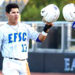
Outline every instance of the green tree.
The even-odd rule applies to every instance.
[[[30,0],[28,4],[24,9],[21,14],[22,18],[22,21],[40,21],[42,18],[40,14],[41,9],[44,7],[49,4],[55,4],[59,7],[60,11],[60,16],[58,20],[64,20],[62,13],[62,10],[64,6],[65,5],[69,3],[75,3],[75,0]]]

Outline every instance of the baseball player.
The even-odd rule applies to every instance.
[[[3,66],[2,71],[3,75],[30,75],[28,65],[27,58],[28,60],[28,55],[29,39],[30,39],[34,40],[38,42],[41,42],[45,40],[50,27],[52,27],[53,24],[51,23],[46,23],[46,24],[42,32],[40,33],[39,33],[36,31],[31,27],[29,27],[31,26],[24,23],[22,23],[18,21],[20,15],[19,10],[19,9],[18,5],[14,3],[11,3],[7,5],[6,8],[6,15],[8,19],[8,22],[0,27],[0,50],[4,59],[3,60]]]

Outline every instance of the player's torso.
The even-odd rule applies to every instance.
[[[28,43],[29,41],[27,28],[24,28],[26,27],[20,24],[19,25],[18,27],[13,27],[7,24],[3,27],[2,33],[3,31],[3,35],[4,39],[3,37],[3,42],[2,51],[3,49],[2,53],[4,57],[11,57],[18,58],[22,59],[27,58],[28,47]]]

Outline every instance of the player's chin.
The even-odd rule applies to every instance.
[[[14,20],[14,23],[18,23],[18,20]]]

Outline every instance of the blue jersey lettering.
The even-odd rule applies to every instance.
[[[10,34],[8,36],[8,42],[10,43],[18,41],[17,40],[18,37],[20,39],[18,40],[19,42],[22,41],[26,41],[26,38],[27,34],[25,32],[21,33],[22,32],[18,33]],[[12,40],[12,38],[13,38],[13,39]]]
[[[26,36],[25,38],[26,34],[27,33],[23,33],[23,41],[27,40],[26,39]]]
[[[14,42],[16,42],[17,37],[18,33],[14,33]]]
[[[19,41],[21,41],[21,31],[19,34]]]
[[[8,37],[9,43],[10,43],[14,42],[12,40],[12,34],[9,34]]]

